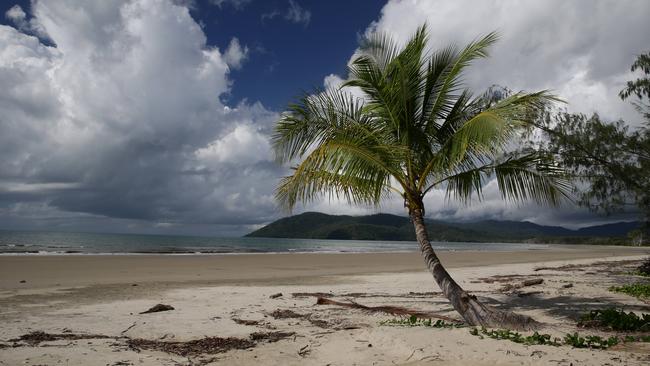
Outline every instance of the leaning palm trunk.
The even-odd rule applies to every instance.
[[[469,325],[492,327],[504,327],[510,329],[517,329],[528,330],[536,327],[539,323],[530,317],[507,311],[499,310],[481,303],[475,296],[470,294],[461,288],[453,279],[444,267],[430,244],[423,218],[423,209],[419,208],[412,208],[409,213],[415,229],[416,237],[418,242],[427,267],[445,296],[450,302],[455,309]]]

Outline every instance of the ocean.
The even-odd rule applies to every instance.
[[[296,253],[395,252],[418,251],[417,242],[395,241],[331,240],[309,239],[289,239],[267,238],[176,236],[156,235],[113,234],[23,231],[0,230],[0,255],[25,255],[52,254],[69,255],[92,254],[202,254],[269,253]],[[499,251],[547,248],[542,244],[502,243],[431,242],[436,250],[476,250]]]

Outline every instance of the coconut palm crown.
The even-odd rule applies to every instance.
[[[551,103],[560,101],[548,92],[516,93],[499,99],[489,92],[475,96],[463,84],[463,73],[474,60],[488,56],[488,49],[498,38],[495,33],[490,33],[461,49],[451,46],[435,51],[427,51],[427,30],[425,25],[418,29],[410,40],[402,47],[385,35],[375,34],[364,40],[349,66],[349,79],[338,89],[331,89],[304,96],[281,116],[271,139],[278,159],[283,162],[299,161],[291,175],[281,180],[276,192],[277,201],[290,210],[300,201],[305,202],[327,195],[344,199],[353,204],[379,205],[382,200],[394,194],[401,196],[414,224],[417,238],[428,268],[454,307],[469,324],[518,328],[533,327],[534,320],[519,315],[496,310],[481,303],[458,286],[445,270],[429,243],[424,221],[424,196],[433,189],[445,189],[448,197],[468,203],[472,197],[482,198],[483,183],[495,176],[503,199],[518,201],[529,199],[552,205],[558,204],[570,189],[562,170],[535,152],[513,152],[512,145],[523,132],[529,130],[533,118]],[[355,97],[348,86],[360,91],[363,97]]]

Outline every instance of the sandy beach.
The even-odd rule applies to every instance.
[[[0,256],[0,365],[186,365],[205,364],[244,365],[259,364],[282,365],[495,365],[593,365],[612,364],[641,365],[650,362],[650,343],[628,343],[606,350],[574,349],[568,346],[530,346],[471,335],[468,327],[450,328],[385,325],[399,316],[332,305],[316,305],[318,296],[346,304],[353,302],[368,306],[388,305],[433,312],[445,317],[459,319],[426,271],[418,253],[377,253],[369,254],[276,254],[172,256],[168,255],[132,255]],[[588,246],[553,246],[540,250],[497,252],[440,252],[443,260],[460,284],[488,303],[527,314],[544,323],[542,332],[560,337],[576,330],[576,318],[589,310],[611,306],[622,307],[629,311],[650,312],[648,303],[630,296],[607,291],[610,286],[633,281],[632,268],[648,254],[648,248]],[[504,286],[533,278],[544,282],[521,291],[504,291]],[[146,314],[139,314],[159,303],[171,305],[175,310]],[[37,330],[50,336],[32,339],[20,337]],[[604,330],[578,330],[591,334],[608,335]]]

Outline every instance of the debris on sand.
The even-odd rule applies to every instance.
[[[236,324],[252,326],[261,324],[259,320],[250,320],[235,318],[231,318]]]
[[[272,316],[275,319],[301,319],[305,320],[309,322],[313,325],[322,328],[327,329],[336,327],[335,325],[323,320],[318,319],[314,319],[310,313],[306,314],[297,313],[291,310],[287,309],[283,310],[277,309],[268,315]]]
[[[298,351],[298,355],[299,355],[302,357],[306,357],[311,351],[309,348],[309,344],[304,346]]]
[[[296,298],[303,297],[330,297],[335,296],[331,293],[317,292],[295,292],[297,293],[292,293],[292,297]]]
[[[300,314],[288,309],[283,310],[279,309],[276,309],[276,310],[269,314],[270,315],[275,319],[279,319],[298,318],[304,318],[310,315],[306,314]]]
[[[141,339],[130,339],[126,341],[129,348],[136,351],[145,350],[154,350],[174,354],[181,356],[194,356],[204,354],[215,354],[224,352],[235,349],[249,349],[255,347],[256,344],[263,341],[270,342],[275,342],[295,335],[295,332],[271,332],[267,333],[253,333],[247,338],[242,338],[230,337],[226,338],[216,337],[208,337],[196,340],[184,342],[169,342]]]
[[[253,333],[249,336],[251,340],[259,342],[260,341],[265,341],[269,343],[274,343],[278,341],[295,335],[295,332],[283,332],[280,331],[276,332],[259,332]]]
[[[521,292],[517,293],[517,296],[520,297],[527,297],[529,296],[543,294],[543,291],[531,291],[529,292]]]
[[[541,278],[535,278],[533,279],[524,280],[524,281],[517,284],[508,284],[504,285],[501,289],[501,291],[505,292],[520,289],[520,288],[532,286],[542,284],[545,280]]]
[[[422,311],[400,307],[394,306],[367,306],[354,302],[340,302],[324,298],[318,298],[316,304],[321,305],[334,305],[363,310],[369,312],[381,312],[396,315],[408,315],[423,319],[429,319],[433,318],[455,323],[459,323],[458,320],[438,314],[438,313]]]
[[[145,350],[154,350],[184,356],[192,356],[202,354],[214,354],[228,351],[234,349],[246,349],[254,347],[256,343],[251,340],[232,337],[225,338],[215,337],[207,337],[201,339],[185,342],[167,342],[154,340],[140,339],[131,339],[127,340],[127,344],[131,349],[136,351]]]
[[[62,340],[96,339],[104,339],[115,338],[108,336],[104,335],[92,334],[86,334],[64,333],[56,334],[48,333],[41,331],[35,331],[30,333],[22,335],[18,338],[10,339],[9,342],[23,342],[31,346],[35,346],[43,342]]]
[[[174,310],[174,307],[164,304],[158,304],[143,312],[138,313],[141,314],[154,313],[156,312],[169,311]]]
[[[411,291],[411,292],[401,294],[379,293],[353,292],[336,294],[329,292],[330,293],[320,292],[302,292],[292,293],[293,298],[308,297],[315,297],[330,298],[334,297],[355,298],[370,298],[379,297],[384,298],[388,297],[395,298],[428,298],[434,296],[438,296],[442,294],[441,292],[415,292]]]
[[[277,294],[273,294],[268,297],[271,299],[275,299],[283,296],[283,294],[281,293],[275,293]]]

